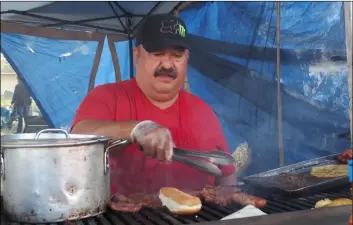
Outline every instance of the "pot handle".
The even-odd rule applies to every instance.
[[[54,132],[60,132],[65,134],[66,139],[69,139],[69,135],[67,131],[62,129],[45,129],[40,131],[39,131],[34,138],[36,140],[38,140],[40,135],[43,133]]]
[[[118,139],[118,140],[111,142],[107,148],[106,149],[104,155],[104,166],[105,164],[104,170],[105,175],[109,170],[109,155],[110,149],[120,145],[128,144],[126,143],[130,142],[126,139]]]
[[[1,172],[0,170],[1,174],[1,180],[5,180],[5,170],[4,159],[3,154],[4,153],[0,152],[0,159],[1,157],[0,161],[1,160],[0,164],[1,168]]]

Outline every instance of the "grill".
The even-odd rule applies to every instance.
[[[155,209],[148,209],[146,208],[141,210],[137,213],[122,213],[110,211],[102,215],[81,220],[67,222],[46,224],[44,225],[168,225],[191,224],[201,223],[211,221],[216,221],[232,213],[241,209],[242,207],[238,205],[230,205],[226,207],[222,207],[204,202],[202,209],[197,215],[189,216],[180,216],[169,213],[165,208]],[[261,210],[268,214],[287,212],[310,209],[314,207],[315,203],[319,200],[326,198],[332,199],[339,198],[351,198],[351,195],[349,187],[345,187],[309,196],[301,197],[294,197],[279,195],[275,195],[267,198],[267,206]],[[29,225],[27,224],[11,223],[5,220],[3,214],[1,220],[2,224],[21,225]]]

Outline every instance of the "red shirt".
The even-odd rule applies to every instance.
[[[161,109],[153,105],[146,97],[139,88],[134,78],[126,81],[98,86],[86,96],[76,113],[72,127],[81,120],[89,119],[110,121],[151,120],[166,127],[171,131],[172,137],[176,147],[195,150],[204,151],[216,150],[220,148],[229,153],[229,150],[219,122],[216,116],[210,107],[203,101],[199,98],[187,92],[181,90],[178,98],[174,104],[166,109]],[[182,189],[199,189],[203,187],[207,184],[214,184],[215,178],[186,165],[176,162],[162,163],[152,158],[144,156],[144,153],[137,149],[137,145],[131,145],[125,149],[117,152],[112,151],[110,158],[111,194],[131,192],[155,192],[164,186],[170,186]],[[235,166],[221,166],[223,173],[229,175],[235,172]]]

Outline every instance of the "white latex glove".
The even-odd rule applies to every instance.
[[[131,140],[141,146],[146,155],[148,155],[161,161],[171,160],[173,153],[173,148],[174,144],[173,143],[170,131],[166,128],[152,121],[147,120],[139,123],[134,127],[131,133]]]

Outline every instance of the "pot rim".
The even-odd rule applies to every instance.
[[[104,136],[91,135],[83,134],[68,134],[65,130],[57,129],[46,129],[36,133],[32,133],[10,134],[1,136],[1,148],[7,148],[5,149],[14,148],[25,148],[42,147],[40,148],[47,147],[65,147],[86,145],[97,144],[97,143],[108,142],[111,138]],[[62,134],[52,133],[47,133],[50,132],[59,132]]]

